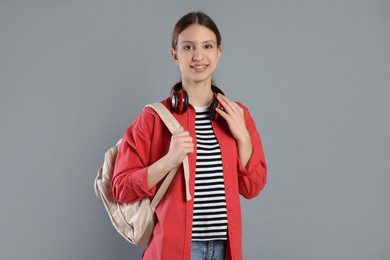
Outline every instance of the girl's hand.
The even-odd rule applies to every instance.
[[[236,141],[238,149],[240,160],[243,167],[247,167],[246,166],[251,156],[253,150],[250,135],[246,127],[244,116],[244,110],[235,102],[227,98],[221,94],[217,94],[217,98],[221,104],[224,109],[215,109],[226,121],[232,134]]]
[[[233,136],[237,142],[247,142],[250,138],[248,130],[247,130],[244,118],[244,111],[237,103],[221,94],[218,94],[217,97],[218,101],[222,104],[223,110],[217,108],[216,110],[227,122],[230,130]]]
[[[171,140],[169,150],[167,154],[166,155],[166,161],[171,167],[169,168],[173,168],[180,165],[183,161],[186,155],[190,154],[190,153],[194,152],[194,145],[193,140],[188,131],[184,131],[177,133],[173,134]]]
[[[178,133],[173,134],[171,138],[169,150],[167,154],[148,167],[147,173],[148,187],[150,189],[156,185],[164,176],[174,168],[180,165],[183,161],[186,155],[194,151],[194,145],[191,137],[188,131],[183,131]]]

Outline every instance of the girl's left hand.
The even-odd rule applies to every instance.
[[[244,110],[237,103],[221,94],[217,94],[217,99],[222,104],[223,110],[217,108],[216,110],[227,122],[230,130],[233,136],[237,142],[243,142],[247,141],[249,137],[249,133],[246,127],[244,116]]]

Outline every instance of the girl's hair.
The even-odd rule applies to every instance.
[[[216,36],[217,40],[217,46],[219,47],[221,44],[221,36],[219,31],[218,28],[214,22],[209,16],[202,12],[190,12],[179,19],[175,26],[173,30],[172,37],[172,49],[176,49],[178,41],[179,34],[183,31],[190,26],[194,24],[198,24],[206,27],[212,31],[213,31]]]

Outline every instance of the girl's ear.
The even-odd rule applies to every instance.
[[[176,52],[174,48],[171,48],[171,54],[172,58],[176,65],[178,65],[177,53]]]
[[[218,52],[217,56],[218,54],[218,62],[221,57],[223,48],[222,49],[222,45],[221,44],[218,48],[217,52]]]

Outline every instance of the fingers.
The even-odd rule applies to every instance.
[[[223,95],[218,93],[217,98],[218,100],[221,104],[224,109],[228,110],[232,108],[231,100],[229,99]]]
[[[182,131],[182,132],[174,134],[172,137],[172,140],[173,144],[179,148],[181,148],[185,150],[183,151],[187,153],[189,152],[193,152],[194,146],[193,140],[188,131]]]
[[[218,94],[217,97],[218,100],[221,104],[223,108],[223,110],[219,109],[217,109],[217,112],[222,115],[221,116],[225,118],[225,120],[228,115],[234,116],[238,116],[242,115],[243,111],[243,110],[237,103],[221,94]]]
[[[188,131],[184,131],[177,133],[173,134],[173,136],[172,137],[176,139],[180,140],[184,142],[188,141],[192,142],[192,138],[189,133]]]
[[[244,115],[244,109],[240,106],[234,101],[218,93],[217,97],[218,101],[222,104],[223,110],[217,108],[216,110],[226,121],[233,136],[237,140],[243,140],[247,136],[247,132]]]
[[[193,140],[188,131],[181,131],[183,132],[173,134],[171,138],[170,146],[169,150],[167,154],[167,159],[169,163],[175,166],[177,166],[182,163],[182,162],[187,155],[194,152],[194,145]]]

